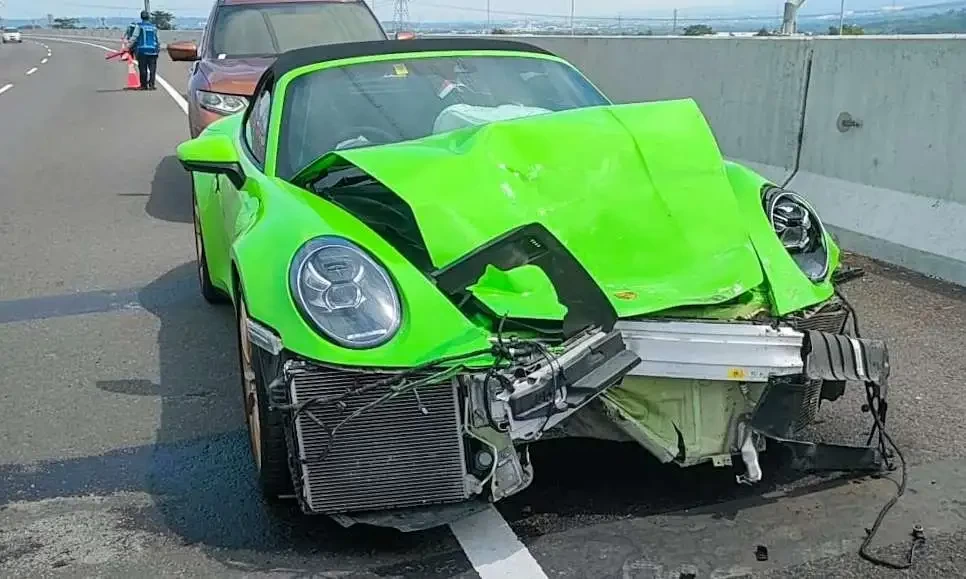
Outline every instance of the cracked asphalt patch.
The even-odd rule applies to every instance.
[[[135,558],[157,539],[155,534],[129,529],[124,512],[117,506],[141,503],[147,505],[152,501],[144,492],[110,497],[60,498],[34,502],[16,502],[4,506],[3,526],[0,530],[0,567],[13,576],[26,576],[40,569],[58,569],[75,565],[98,566],[124,559]]]

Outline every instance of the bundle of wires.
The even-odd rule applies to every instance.
[[[515,340],[508,342],[504,339],[503,328],[507,316],[502,316],[497,329],[497,342],[493,347],[456,355],[441,357],[363,386],[352,388],[335,395],[317,396],[292,405],[274,405],[274,409],[293,412],[293,420],[304,414],[326,432],[327,444],[318,460],[325,460],[330,453],[338,431],[353,419],[377,406],[402,394],[412,391],[418,399],[418,388],[443,382],[467,370],[466,361],[485,355],[493,356],[493,360],[484,382],[484,394],[487,398],[487,407],[489,411],[489,380],[500,376],[498,371],[503,364],[520,357],[527,357],[535,352],[544,356],[553,371],[553,358],[542,344]],[[374,390],[384,389],[385,393],[376,399],[356,409],[330,429],[316,414],[311,412],[312,406],[345,405],[345,399]],[[547,424],[552,416],[553,404],[548,407]],[[422,375],[427,372],[435,372],[430,375],[411,380],[414,376]],[[554,382],[557,389],[557,372],[553,372]]]
[[[461,354],[442,357],[408,369],[368,384],[352,388],[335,395],[325,395],[312,397],[298,403],[273,405],[273,409],[293,412],[293,420],[304,414],[326,433],[327,442],[319,460],[325,460],[331,451],[337,431],[350,421],[367,411],[406,392],[413,391],[418,399],[417,388],[442,382],[466,370],[465,361],[485,355],[499,356],[494,347]],[[374,390],[387,390],[383,395],[352,412],[330,429],[318,416],[311,412],[311,408],[316,406],[337,405],[345,406],[345,399]],[[435,372],[431,375],[411,380],[409,379],[427,372]]]
[[[908,569],[912,567],[917,549],[924,543],[925,539],[921,529],[917,524],[912,533],[913,539],[905,561],[901,562],[889,561],[871,554],[868,549],[887,514],[904,494],[907,487],[907,465],[901,451],[885,428],[883,421],[885,415],[886,403],[883,399],[879,386],[872,383],[865,383],[866,405],[874,421],[866,445],[870,445],[874,437],[878,435],[879,448],[889,470],[895,469],[890,459],[887,445],[893,449],[900,465],[901,478],[897,485],[897,492],[881,509],[872,527],[867,532],[859,550],[860,557],[874,564],[898,570]],[[861,338],[857,313],[848,300],[837,288],[836,294],[845,306],[851,318],[855,338]]]

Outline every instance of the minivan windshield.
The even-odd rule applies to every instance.
[[[341,66],[307,73],[293,79],[286,91],[279,141],[277,173],[283,178],[291,178],[319,157],[331,151],[411,140],[491,122],[610,103],[574,68],[556,60],[538,57],[468,54],[457,56],[406,56]]]
[[[211,33],[210,45],[213,56],[218,59],[277,55],[290,50],[324,44],[385,39],[386,35],[377,20],[362,2],[324,2],[313,2],[250,4],[224,6],[219,9]]]

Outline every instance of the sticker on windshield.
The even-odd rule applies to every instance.
[[[406,66],[402,63],[398,63],[393,65],[393,72],[392,77],[404,77],[408,76],[409,72]]]

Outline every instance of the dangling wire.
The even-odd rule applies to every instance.
[[[862,558],[876,565],[898,570],[908,569],[912,567],[917,549],[926,541],[920,525],[914,528],[912,534],[912,542],[905,561],[897,563],[875,556],[868,552],[868,548],[888,513],[905,493],[907,486],[907,464],[901,451],[885,428],[882,410],[884,403],[880,387],[868,381],[865,385],[866,393],[866,406],[873,419],[873,425],[870,430],[866,445],[869,446],[874,438],[878,435],[878,446],[888,470],[894,470],[896,466],[891,462],[889,447],[893,449],[898,460],[900,469],[900,481],[897,485],[897,492],[881,509],[872,527],[868,529],[865,537],[859,549],[859,553]],[[855,309],[839,288],[835,288],[835,293],[843,303],[850,316],[855,337],[861,339],[858,315]]]

